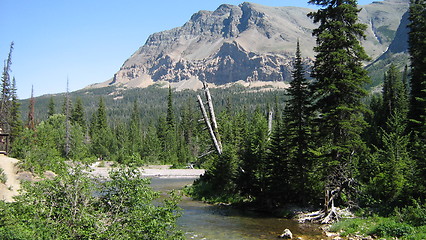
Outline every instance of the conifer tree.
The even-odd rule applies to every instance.
[[[270,199],[272,203],[278,206],[281,204],[285,204],[292,201],[292,196],[288,194],[289,190],[291,187],[291,182],[289,176],[292,174],[289,167],[289,154],[287,142],[288,138],[285,130],[287,127],[285,123],[282,118],[282,114],[277,112],[275,119],[274,126],[270,142],[268,161],[268,193],[267,195]]]
[[[1,80],[1,84],[0,88],[1,92],[0,99],[0,128],[9,133],[10,129],[11,119],[12,97],[12,87],[11,82],[10,75],[12,60],[12,55],[14,43],[12,42],[10,46],[8,57],[4,64],[4,67]]]
[[[318,151],[323,158],[324,174],[326,174],[325,189],[334,189],[342,184],[342,179],[346,177],[342,175],[342,168],[347,170],[351,169],[351,165],[355,164],[357,155],[363,148],[364,144],[359,136],[366,124],[363,118],[364,107],[361,100],[366,95],[366,91],[363,87],[369,80],[367,73],[362,62],[369,59],[359,41],[365,36],[366,25],[358,23],[358,15],[357,0],[311,0],[310,3],[323,7],[316,12],[312,12],[308,16],[312,18],[315,23],[319,23],[319,27],[313,30],[313,35],[317,37],[315,49],[316,57],[311,76],[316,79],[312,86],[314,94],[314,109],[318,112],[318,116],[315,120],[319,133],[319,146]]]
[[[399,201],[403,200],[407,201],[410,194],[408,194],[412,188],[411,184],[415,174],[414,170],[415,166],[409,155],[409,151],[408,147],[409,143],[409,136],[405,133],[406,123],[406,116],[402,113],[398,111],[394,111],[389,117],[386,124],[386,130],[382,129],[381,136],[381,143],[378,152],[378,165],[373,167],[377,170],[370,177],[371,181],[369,185],[371,196],[376,199],[379,203],[393,204]]]
[[[53,116],[55,113],[55,103],[53,97],[50,97],[48,107],[48,117]]]
[[[311,120],[312,116],[310,107],[311,103],[311,92],[310,94],[308,83],[306,79],[300,50],[299,41],[297,43],[296,55],[294,65],[294,69],[292,73],[293,78],[287,91],[289,98],[284,114],[285,114],[284,120],[287,124],[285,131],[287,135],[287,146],[289,166],[287,166],[290,170],[290,174],[288,177],[292,179],[290,185],[292,188],[291,190],[294,194],[295,200],[299,201],[307,198],[306,196],[308,185],[307,181],[310,162],[309,161],[311,158],[310,153],[311,131]]]
[[[409,52],[411,56],[411,82],[410,80],[411,87],[410,110],[409,116],[411,121],[411,129],[426,138],[425,128],[426,116],[426,41],[425,43],[426,36],[426,0],[411,0],[410,6],[409,27]]]
[[[426,113],[426,40],[426,0],[410,0],[409,18],[410,22],[408,26],[409,28],[409,52],[411,56],[411,68],[410,91],[410,105],[409,116],[410,124],[409,128],[412,132],[413,157],[417,162],[418,170],[417,174],[419,183],[418,190],[423,194],[423,198],[426,194]]]
[[[105,104],[102,96],[99,101],[98,109],[93,115],[91,127],[90,131],[90,135],[92,140],[91,146],[93,155],[94,153],[98,158],[103,159],[106,157],[110,157],[110,153],[112,144],[112,138],[111,131],[108,125],[107,121],[107,117]]]
[[[166,118],[166,122],[169,129],[174,129],[175,125],[175,119],[173,107],[173,103],[172,90],[170,86],[169,85],[168,98],[167,113]]]
[[[385,75],[383,91],[383,107],[385,116],[384,117],[385,121],[397,112],[401,117],[405,118],[408,111],[408,98],[407,94],[401,74],[397,71],[396,66],[392,64],[389,69]]]
[[[86,127],[86,121],[83,104],[81,98],[79,97],[77,97],[76,102],[72,110],[71,117],[72,122],[77,124],[81,126],[84,130]]]
[[[32,86],[29,108],[27,123],[27,127],[32,130],[35,130],[35,118],[34,113],[35,101],[33,88]]]
[[[16,91],[16,82],[15,78],[13,78],[12,83],[12,98],[11,119],[11,129],[10,134],[12,145],[16,138],[20,136],[23,130],[23,124],[21,118],[20,108],[20,104],[18,101],[18,97]]]
[[[135,157],[139,159],[136,160],[140,160],[141,155],[142,151],[142,136],[141,123],[139,107],[137,103],[137,101],[134,101],[133,107],[129,124],[128,141],[130,145],[129,150],[131,151],[130,154]]]

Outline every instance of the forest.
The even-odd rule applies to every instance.
[[[358,22],[357,1],[310,0],[310,3],[318,5],[321,9],[308,15],[319,27],[312,32],[317,41],[315,61],[309,76],[303,63],[299,43],[295,43],[296,53],[290,86],[286,91],[248,91],[238,86],[227,89],[211,89],[217,113],[218,129],[223,152],[214,154],[210,137],[202,122],[202,117],[197,105],[195,91],[174,92],[171,88],[150,87],[146,89],[127,90],[120,101],[107,95],[117,89],[105,88],[91,91],[105,92],[106,97],[95,97],[82,91],[55,96],[45,96],[36,101],[33,96],[23,107],[16,97],[16,80],[10,77],[13,42],[3,71],[0,109],[2,129],[10,132],[10,155],[22,161],[21,168],[39,174],[47,170],[62,173],[70,160],[88,165],[95,161],[112,161],[133,167],[149,164],[171,164],[175,167],[196,166],[207,170],[187,191],[193,198],[215,203],[230,203],[235,206],[259,208],[283,217],[282,210],[291,205],[321,209],[320,214],[311,218],[326,223],[340,220],[338,209],[347,208],[364,218],[339,222],[333,227],[348,234],[363,230],[365,234],[410,239],[426,239],[426,91],[426,2],[422,0],[410,0],[409,47],[410,60],[403,71],[391,63],[383,69],[383,87],[381,92],[370,92],[365,89],[371,82],[363,65],[369,58],[360,44],[366,27]],[[29,215],[24,208],[38,208],[31,199],[47,198],[40,192],[49,187],[54,194],[55,181],[70,182],[82,172],[76,169],[76,174],[62,179],[28,186],[28,194],[22,195],[13,209],[0,213],[0,236],[10,236],[5,239],[19,239],[18,232],[40,229],[44,222]],[[84,239],[96,239],[83,234],[98,225],[88,219],[76,219],[68,215],[69,222],[59,226],[66,236],[80,236]],[[116,209],[109,209],[101,199],[86,196],[85,212],[99,216],[119,214]],[[130,190],[128,184],[136,184],[132,174],[123,170],[119,174],[126,174],[125,182],[120,183],[123,190]],[[174,228],[172,223],[166,221],[162,239],[176,239],[179,234],[168,236]],[[172,219],[177,199],[173,196],[163,213]],[[111,239],[118,229],[102,229],[99,239]],[[65,224],[82,226],[81,232],[69,232]],[[130,208],[134,202],[146,206],[136,198],[127,200]],[[33,221],[34,229],[24,227],[26,219]],[[119,201],[113,190],[105,198]],[[268,125],[269,113],[273,113],[272,128]],[[1,203],[0,208],[7,209],[7,203]],[[54,222],[53,215],[46,216],[48,220]],[[14,221],[8,214],[20,217]],[[91,200],[97,208],[89,208]],[[136,228],[138,222],[129,222]],[[101,188],[112,188],[101,184]],[[49,238],[41,235],[39,239]]]

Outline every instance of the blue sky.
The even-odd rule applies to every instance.
[[[65,92],[68,77],[70,91],[75,91],[93,83],[102,82],[111,78],[129,56],[145,43],[148,36],[153,33],[181,26],[190,18],[192,14],[200,10],[215,10],[220,4],[225,3],[237,5],[244,1],[226,0],[163,0],[153,1],[131,0],[20,0],[0,0],[0,27],[1,31],[0,40],[0,60],[6,60],[10,43],[14,41],[15,47],[12,57],[12,71],[11,75],[16,77],[18,92],[18,97],[22,99],[29,98],[31,94],[31,86],[34,85],[34,95],[38,96],[46,94]],[[315,8],[302,0],[252,0],[256,3],[271,6],[295,6]],[[369,4],[374,0],[358,0],[360,5]]]

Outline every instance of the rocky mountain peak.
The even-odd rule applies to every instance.
[[[312,36],[312,29],[317,28],[307,16],[311,9],[292,7],[271,7],[245,2],[237,6],[226,4],[221,5],[214,11],[200,11],[192,15],[190,19],[181,27],[153,34],[147,39],[146,43],[135,52],[123,65],[110,81],[93,86],[117,85],[128,87],[144,87],[159,81],[174,82],[189,81],[193,83],[204,81],[216,84],[222,84],[239,81],[256,81],[283,82],[291,80],[292,63],[296,47],[296,40],[300,40],[302,54],[305,58],[305,62],[308,66],[314,57],[313,49],[316,40]],[[395,35],[403,14],[408,8],[408,2],[400,0],[385,0],[379,4],[373,3],[362,7],[360,14],[360,21],[368,25],[366,33],[367,39],[363,44],[367,52],[375,60],[387,50]]]

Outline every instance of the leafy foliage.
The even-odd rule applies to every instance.
[[[38,182],[25,184],[23,193],[16,198],[16,203],[0,203],[1,212],[0,217],[0,235],[2,239],[183,239],[182,233],[177,230],[175,221],[179,215],[177,204],[179,197],[175,194],[158,206],[154,205],[153,200],[158,198],[158,194],[149,188],[149,181],[140,177],[140,172],[133,168],[126,168],[118,169],[111,173],[111,180],[94,182],[81,167],[69,168],[69,174],[62,175],[50,180],[46,179]]]

